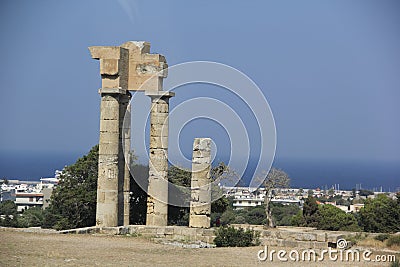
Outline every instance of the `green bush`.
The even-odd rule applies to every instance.
[[[400,235],[394,235],[390,237],[389,237],[387,241],[387,246],[391,247],[392,246],[400,246]]]
[[[368,236],[365,232],[364,234],[360,233],[357,233],[354,235],[348,235],[344,238],[349,242],[350,242],[355,245],[360,241],[361,241],[367,238]]]
[[[303,215],[303,212],[300,210],[296,215],[292,216],[291,221],[291,225],[294,226],[306,226],[307,224],[305,219]]]
[[[343,231],[359,231],[361,230],[358,225],[356,218],[351,214],[347,213],[340,209],[332,205],[326,204],[318,206],[318,213],[317,228],[322,230]]]
[[[301,210],[297,205],[293,204],[285,205],[278,203],[272,203],[271,207],[272,215],[275,221],[277,226],[290,226],[291,224],[292,217],[297,215],[296,214]]]
[[[42,225],[43,221],[43,211],[41,207],[31,207],[31,208],[24,210],[24,211],[18,218],[18,226],[21,227],[37,227]]]
[[[389,238],[391,236],[388,234],[380,234],[376,236],[375,235],[374,239],[382,242]]]
[[[236,216],[233,222],[233,223],[238,224],[245,224],[246,222],[245,216],[244,218],[242,215],[237,215],[239,216]]]
[[[400,200],[395,200],[389,197],[384,194],[379,194],[373,199],[366,199],[364,207],[360,209],[359,216],[359,224],[364,227],[364,231],[370,232],[385,233],[395,233],[400,231]]]
[[[397,258],[395,261],[390,264],[390,267],[400,267],[400,262]]]
[[[217,226],[216,225],[217,219],[221,217],[221,213],[211,213],[210,218],[212,228],[213,227]]]
[[[248,209],[244,216],[246,218],[246,222],[250,224],[257,225],[262,225],[266,223],[266,214],[264,206],[256,206],[256,207]]]
[[[60,218],[53,227],[55,229],[58,231],[67,229],[71,229],[74,228],[70,223],[68,219],[66,218]]]
[[[216,237],[214,240],[215,245],[218,247],[246,247],[250,246],[259,245],[259,233],[249,229],[245,230],[242,228],[236,229],[232,227],[222,227],[216,230]]]
[[[228,210],[222,214],[220,218],[221,225],[225,226],[226,225],[234,222],[236,215],[234,211],[232,210]]]

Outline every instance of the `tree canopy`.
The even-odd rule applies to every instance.
[[[45,211],[43,227],[53,227],[57,229],[61,229],[76,228],[95,225],[96,215],[96,200],[98,169],[98,144],[90,150],[88,154],[78,159],[76,163],[69,166],[65,167],[61,176],[59,184],[54,190],[50,199],[50,205]]]
[[[360,222],[361,226],[363,226],[365,231],[372,232],[400,232],[400,201],[399,194],[396,201],[383,194],[379,194],[375,199],[368,199],[365,201],[365,205],[360,211]]]
[[[314,197],[308,197],[305,201],[303,207],[303,211],[299,213],[292,218],[292,225],[299,226],[315,227],[319,229],[326,230],[339,231],[360,231],[357,220],[353,214],[346,212],[332,205],[328,204],[318,204]]]
[[[359,231],[361,230],[358,225],[356,218],[351,214],[347,213],[344,211],[332,205],[329,204],[325,205],[321,205],[318,207],[317,228],[322,230],[343,231]]]

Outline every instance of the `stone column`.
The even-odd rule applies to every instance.
[[[148,191],[147,210],[146,225],[157,226],[167,226],[168,204],[168,126],[169,104],[169,98],[174,96],[174,92],[157,91],[159,92],[146,92],[146,95],[151,97],[150,133],[149,162],[149,178]]]
[[[211,138],[195,138],[193,146],[192,167],[191,190],[190,215],[189,220],[189,227],[202,228],[210,228],[211,200],[211,180],[210,176],[211,164]]]
[[[162,89],[163,78],[167,77],[168,67],[165,57],[159,54],[150,54],[150,43],[142,41],[130,41],[118,46],[95,46],[89,47],[92,58],[100,60],[100,72],[102,80],[102,85],[99,91],[101,95],[101,103],[98,180],[96,222],[96,226],[106,226],[129,225],[130,176],[128,168],[125,162],[129,164],[130,160],[128,153],[130,149],[130,112],[129,102],[131,95],[127,90],[153,92],[157,95]],[[159,94],[159,102],[166,101],[167,105],[167,117],[168,115],[168,98],[174,95],[167,92],[165,96]],[[163,172],[167,170],[162,169],[160,173],[156,173],[154,167],[152,171],[159,177],[164,177]],[[164,147],[160,146],[156,153],[159,158]],[[125,124],[124,119],[125,113],[129,112],[126,117]],[[165,108],[165,105],[156,105],[160,107]],[[157,189],[157,182],[153,186]]]
[[[124,199],[123,190],[125,174],[125,161],[122,146],[122,141],[125,137],[122,130],[123,124],[123,120],[131,94],[127,91],[128,79],[128,50],[118,47],[91,47],[89,48],[93,58],[100,59],[100,71],[102,79],[102,88],[98,91],[101,95],[100,128],[99,153],[98,178],[96,220],[96,226],[116,226],[124,224]]]
[[[121,96],[120,103],[120,126],[121,130],[120,141],[122,149],[120,150],[119,161],[121,174],[119,174],[123,177],[123,181],[122,188],[120,185],[120,189],[124,192],[118,194],[119,196],[124,198],[118,202],[123,203],[123,210],[120,209],[120,214],[122,214],[122,225],[129,225],[130,209],[130,176],[129,165],[131,160],[129,152],[130,152],[131,136],[131,108],[130,104],[131,94],[127,93],[126,95]]]

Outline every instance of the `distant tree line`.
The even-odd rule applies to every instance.
[[[218,213],[212,214],[212,218],[219,217],[221,225],[238,224],[268,225],[268,221],[265,210],[265,206],[263,205],[234,210],[232,204],[232,199],[228,197],[229,203],[229,207],[224,213],[220,214]],[[300,208],[296,205],[293,204],[285,205],[278,203],[270,203],[270,214],[274,221],[274,225],[281,226],[291,226],[291,218],[299,212]]]
[[[297,226],[303,226],[314,227],[325,230],[342,231],[362,231],[371,232],[394,233],[400,231],[400,193],[398,193],[396,200],[390,198],[384,194],[377,195],[377,197],[373,199],[367,199],[364,204],[364,207],[357,213],[348,213],[330,204],[318,205],[315,198],[309,196],[305,201],[302,211],[299,211],[292,219],[292,225]]]
[[[29,227],[35,227],[42,226],[43,218],[43,210],[39,207],[33,207],[25,210],[21,213],[17,213],[17,206],[12,200],[8,200],[0,203],[0,212],[1,216],[0,221],[0,226],[9,227],[16,227],[20,228]]]

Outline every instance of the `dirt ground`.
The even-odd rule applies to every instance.
[[[279,262],[276,258],[273,262],[257,260],[257,252],[264,247],[236,248],[185,248],[162,244],[158,244],[148,239],[141,237],[109,236],[99,235],[71,235],[0,231],[0,266],[219,266],[322,266],[389,266],[389,263],[377,263],[353,262],[349,263],[324,261],[311,263],[301,262]]]

